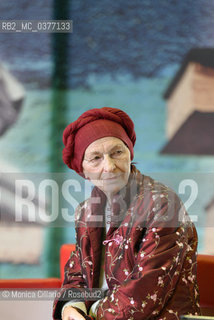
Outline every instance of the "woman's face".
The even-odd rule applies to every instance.
[[[113,195],[123,188],[127,184],[129,177],[130,173],[130,169],[131,159],[129,150],[122,140],[114,137],[105,137],[95,141],[88,146],[86,150],[84,155],[84,159],[82,164],[84,176],[89,179],[92,183],[103,191],[108,197]]]

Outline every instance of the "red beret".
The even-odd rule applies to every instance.
[[[98,139],[109,136],[115,137],[120,139],[126,144],[130,151],[131,155],[131,159],[133,159],[133,149],[136,139],[136,135],[134,129],[134,125],[132,121],[128,115],[123,111],[119,109],[107,107],[97,109],[91,109],[85,112],[75,121],[68,125],[65,129],[63,133],[63,142],[65,146],[63,150],[63,160],[66,165],[70,168],[74,170],[78,173],[82,175],[82,163],[85,151],[88,146],[93,142]]]

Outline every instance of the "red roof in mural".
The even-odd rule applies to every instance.
[[[201,155],[214,155],[214,112],[204,112],[194,111],[179,129],[169,142],[167,143],[161,151],[162,154],[178,154]]]

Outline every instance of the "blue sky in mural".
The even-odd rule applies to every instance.
[[[19,79],[27,84],[30,83],[38,86],[38,82],[42,86],[46,85],[50,81],[52,61],[51,56],[51,39],[50,34],[44,33],[0,33],[1,48],[0,53],[0,62],[6,64],[8,67]],[[0,6],[1,12],[1,20],[25,20],[32,19],[36,20],[43,19],[51,19],[52,15],[52,1],[50,0],[30,2],[31,1],[22,0],[18,2],[13,0],[6,2],[1,2]]]
[[[210,1],[189,0],[185,1],[114,1],[102,1],[102,2],[96,1],[92,3],[84,1],[73,1],[72,6],[72,15],[74,22],[74,31],[71,44],[73,43],[71,53],[72,60],[71,81],[76,85],[85,83],[88,75],[93,72],[100,74],[110,73],[114,76],[118,74],[131,74],[135,79],[143,76],[150,77],[156,77],[166,73],[170,66],[177,65],[189,49],[195,46],[213,46],[213,40],[211,35],[214,24],[214,3]]]
[[[149,77],[158,76],[170,65],[178,64],[185,53],[191,48],[195,46],[213,46],[212,30],[214,26],[214,3],[211,1],[190,0],[184,1],[116,1],[109,1],[95,1],[92,3],[84,1],[74,1],[72,4],[72,15],[74,22],[74,31],[72,39],[74,45],[72,46],[71,55],[73,63],[71,74],[85,77],[89,73],[93,72],[101,74],[111,73],[112,74],[128,73],[132,75],[136,78],[143,76]]]
[[[157,77],[164,74],[172,74],[182,58],[190,48],[197,46],[213,46],[214,40],[212,34],[214,26],[214,2],[207,0],[170,1],[166,0],[159,1],[141,0],[132,1],[124,0],[113,1],[109,0],[100,1],[96,0],[92,2],[80,0],[71,1],[71,17],[74,23],[74,28],[70,43],[70,53],[71,63],[68,69],[71,84],[75,87],[81,85],[87,85],[88,76],[92,73],[105,75],[110,74],[114,77],[119,74],[130,74],[136,79],[143,76],[150,77]],[[44,34],[0,34],[2,42],[0,56],[1,60],[8,62],[13,70],[22,72],[23,81],[26,76],[23,71],[31,71],[32,81],[38,79],[43,82],[50,72],[50,37]],[[18,7],[14,1],[1,4],[1,13],[2,19],[47,19],[51,17],[51,0],[32,2],[21,0]]]

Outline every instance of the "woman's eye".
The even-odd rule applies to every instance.
[[[122,150],[118,150],[116,151],[111,155],[116,156],[120,156],[122,154]]]
[[[97,161],[101,159],[101,157],[100,156],[96,156],[92,159],[90,160],[93,161]]]

